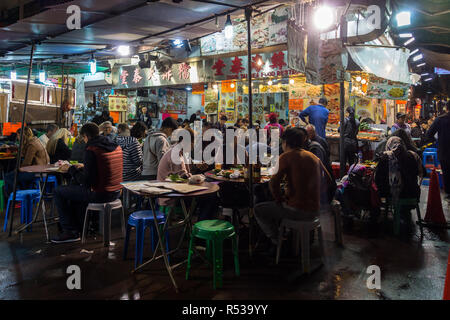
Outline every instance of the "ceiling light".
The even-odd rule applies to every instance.
[[[421,76],[426,76],[430,74],[428,73],[425,73],[421,74]]]
[[[359,76],[357,76],[356,79],[357,82],[361,82],[362,78]]]
[[[294,79],[290,79],[289,82],[290,84],[294,84],[295,82],[295,80]]]
[[[413,61],[417,61],[423,58],[423,56],[424,55],[421,54],[417,55],[413,57]]]
[[[333,23],[335,19],[334,11],[329,7],[327,6],[321,6],[316,9],[314,13],[313,20],[315,27],[320,30],[324,30],[330,28]]]
[[[41,65],[39,72],[39,80],[41,83],[45,82],[46,78],[46,76],[44,68]]]
[[[419,50],[420,49],[416,49],[410,53],[410,56],[418,52]]]
[[[361,82],[363,85],[367,83],[366,79],[362,79]]]
[[[431,81],[432,80],[431,76],[430,78],[424,79],[424,81]]]
[[[411,38],[404,43],[405,47],[406,46],[413,42],[415,39],[413,36],[412,38]]]
[[[417,65],[417,67],[421,67],[425,65],[427,63],[421,63]]]
[[[11,70],[10,75],[10,79],[12,80],[16,80],[17,78],[17,74],[15,66],[15,64]]]
[[[95,74],[97,69],[96,60],[95,61],[93,54],[91,58],[89,61],[89,66],[90,72],[93,76]]]
[[[403,38],[408,38],[413,37],[412,33],[402,33],[398,35],[400,36],[398,37]]]
[[[408,11],[403,11],[405,12],[401,12],[396,15],[397,25],[397,27],[407,26],[410,25],[411,21],[410,20],[410,12]]]
[[[181,48],[183,45],[183,41],[179,39],[174,39],[176,40],[172,40],[172,42],[173,46],[177,48]]]
[[[227,15],[227,19],[225,23],[224,28],[225,38],[227,39],[231,39],[233,36],[233,26],[231,20],[230,15]]]
[[[126,56],[130,54],[130,47],[125,45],[122,45],[117,48],[117,52],[122,56]]]

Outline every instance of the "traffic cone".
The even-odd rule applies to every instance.
[[[449,253],[447,268],[446,276],[444,288],[443,300],[450,300],[450,250]]]
[[[428,197],[426,214],[424,219],[425,223],[436,225],[440,225],[447,226],[447,224],[443,211],[441,199],[440,194],[440,190],[439,186],[438,175],[435,168],[431,173]]]

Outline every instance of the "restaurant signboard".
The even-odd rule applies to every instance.
[[[153,61],[150,68],[142,69],[137,65],[132,65],[122,66],[113,72],[113,86],[115,89],[140,88],[145,87],[166,86],[182,84],[188,84],[219,81],[226,80],[241,80],[248,79],[247,56],[236,56],[211,59],[207,59],[195,62],[175,64],[164,73],[159,73]],[[277,51],[279,52],[257,54],[252,56],[252,67],[251,74],[253,79],[257,79],[271,77],[287,77],[298,73],[298,71],[289,68],[287,61],[287,51]]]

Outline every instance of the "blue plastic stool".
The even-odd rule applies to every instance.
[[[431,151],[433,152],[423,152],[423,165],[425,166],[431,164],[438,168],[439,164],[439,160],[438,162],[437,152]],[[432,162],[429,162],[428,159],[430,157],[432,158]]]
[[[16,190],[16,201],[21,203],[21,223],[30,223],[32,219],[33,206],[40,198],[40,190],[30,189],[32,190]],[[7,228],[8,222],[10,205],[13,197],[13,193],[11,193],[8,200],[3,230],[5,232]]]
[[[436,152],[437,154],[437,148],[433,148],[432,147],[428,148],[426,148],[425,147],[424,152]]]
[[[48,178],[46,188],[46,193],[49,194],[53,192],[58,186],[57,177],[53,175],[49,175]],[[39,177],[37,177],[34,182],[34,186],[36,189],[40,189],[40,183],[41,181]]]
[[[156,248],[158,240],[157,231],[154,224],[154,219],[153,214],[151,210],[144,210],[142,211],[137,211],[133,213],[129,216],[126,231],[123,259],[125,260],[127,256],[129,237],[132,225],[136,228],[136,243],[135,264],[135,268],[143,262],[143,253],[145,230],[148,227],[150,227],[151,239],[151,244],[153,252]],[[165,222],[166,218],[164,214],[160,212],[157,212],[157,218],[160,225],[161,225]],[[167,230],[164,235],[166,242],[166,250],[169,251],[169,234]]]

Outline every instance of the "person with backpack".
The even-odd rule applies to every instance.
[[[170,148],[170,144],[169,137],[173,134],[171,133],[179,127],[176,120],[171,117],[167,117],[167,118],[163,120],[161,127],[158,131],[154,131],[149,134],[145,140],[143,148],[143,168],[141,178],[141,180],[156,180],[158,171],[158,166],[160,161],[163,156]]]

